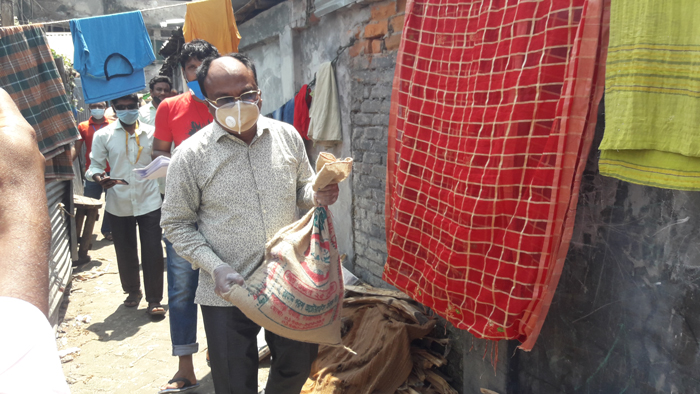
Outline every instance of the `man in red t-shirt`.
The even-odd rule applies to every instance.
[[[92,148],[92,142],[94,134],[99,130],[112,122],[112,121],[104,116],[107,105],[106,101],[97,103],[89,104],[89,109],[91,113],[89,120],[82,122],[77,126],[82,139],[76,142],[75,147],[76,152],[81,152],[83,142],[86,148],[85,163],[86,170],[90,167],[90,155]],[[86,179],[84,183],[84,196],[97,199],[99,200],[104,190],[100,184]],[[110,241],[112,240],[111,228],[105,214],[102,224],[101,232],[106,239]],[[110,170],[109,165],[107,165],[105,172],[108,174]]]
[[[195,72],[205,58],[219,56],[217,49],[205,40],[194,40],[183,45],[180,55],[180,63],[191,90],[177,96],[164,99],[157,107],[153,148],[153,160],[159,156],[171,157],[171,145],[177,146],[214,120],[203,99],[197,98],[196,94],[201,94]],[[199,277],[199,270],[193,270],[191,264],[177,254],[168,240],[164,239],[166,247],[167,273],[171,339],[173,355],[179,357],[179,369],[167,385],[162,386],[160,390],[193,388],[199,385],[196,379],[192,357],[198,350],[198,344],[196,340],[197,324],[197,308],[194,299]]]

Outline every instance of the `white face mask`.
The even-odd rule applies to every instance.
[[[234,103],[226,104],[220,107],[216,107],[215,116],[220,125],[226,129],[239,134],[252,128],[257,123],[260,113],[257,103],[252,103],[237,101]]]

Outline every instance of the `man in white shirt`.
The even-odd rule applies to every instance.
[[[136,226],[138,225],[141,248],[141,259],[148,312],[152,315],[165,315],[165,310],[160,304],[163,294],[163,277],[164,265],[161,241],[162,231],[160,227],[161,201],[157,180],[137,179],[133,170],[145,167],[152,161],[151,157],[154,131],[154,127],[138,122],[138,98],[135,93],[111,101],[119,120],[100,130],[94,135],[91,156],[91,164],[86,173],[86,177],[100,183],[107,192],[105,211],[111,225],[122,288],[129,295],[123,303],[128,307],[137,307],[143,296],[140,289],[139,264],[136,236]],[[108,161],[112,171],[108,177],[104,171]]]
[[[149,83],[151,102],[139,108],[139,121],[151,126],[155,126],[156,112],[159,105],[164,99],[170,96],[172,85],[170,78],[166,76],[159,75],[151,79]]]

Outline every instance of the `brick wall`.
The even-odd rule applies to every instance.
[[[355,33],[356,41],[353,47],[348,50],[351,57],[356,57],[361,55],[370,56],[376,54],[395,52],[399,47],[404,20],[404,16],[406,0],[393,0],[376,3],[371,6],[371,20],[363,28]]]
[[[405,0],[398,1],[393,0],[371,4],[371,18],[366,25],[360,27],[354,32],[356,41],[349,51],[351,59],[350,73],[352,80],[351,97],[352,150],[355,161],[353,185],[354,248],[355,252],[354,269],[355,274],[372,285],[385,287],[389,286],[381,278],[386,258],[386,244],[384,218],[385,187],[387,155],[387,136],[392,86],[397,53],[403,25],[405,5]]]

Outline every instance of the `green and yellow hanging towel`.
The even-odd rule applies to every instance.
[[[696,21],[700,12],[700,0],[676,0],[672,2],[661,0],[618,0],[611,3],[610,43],[606,69],[606,92],[605,96],[606,132],[600,147],[601,152],[599,168],[601,174],[638,184],[663,188],[683,190],[700,190],[700,24]]]

